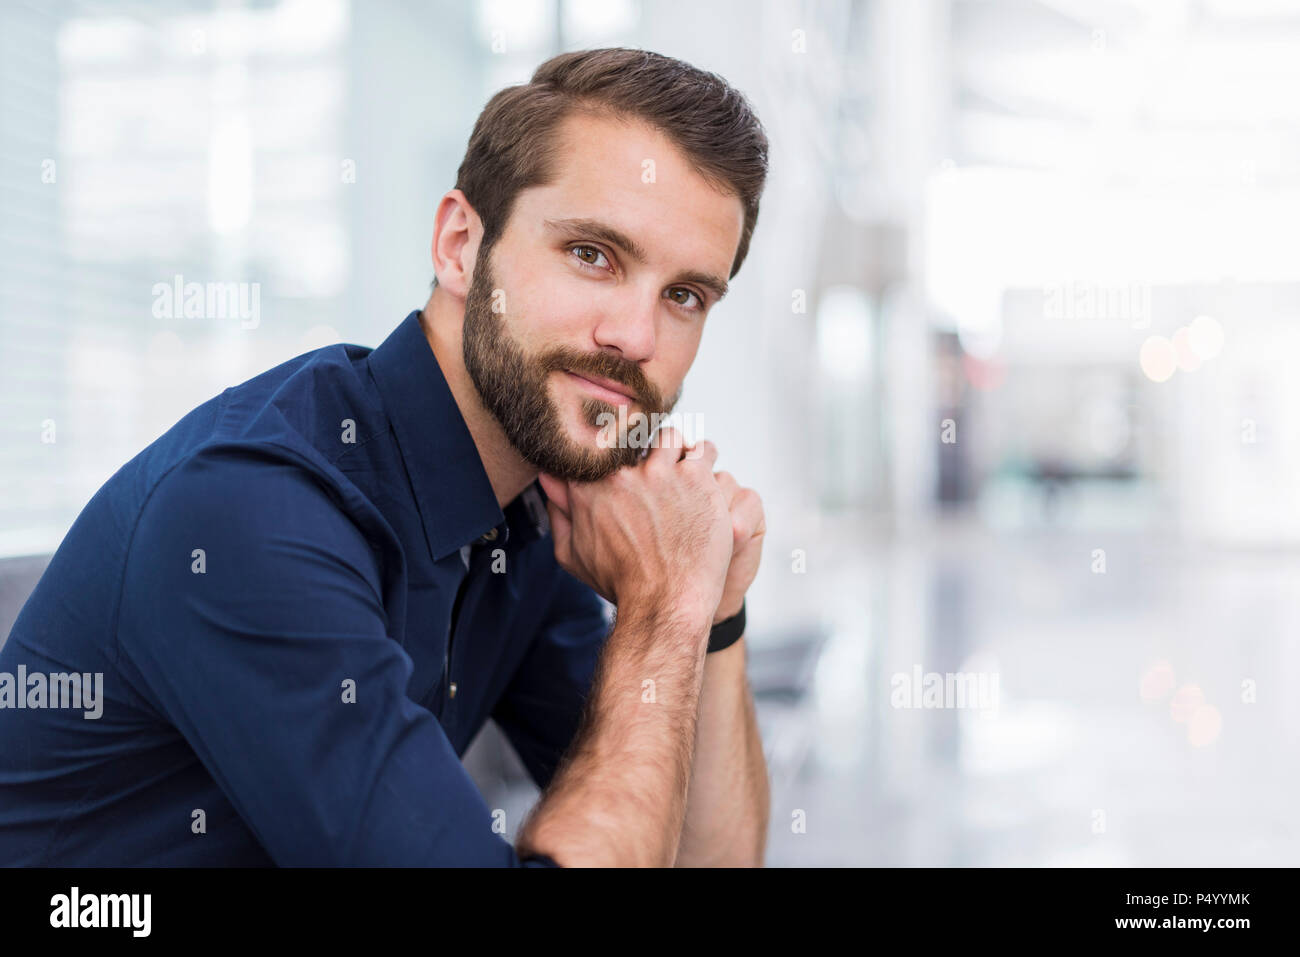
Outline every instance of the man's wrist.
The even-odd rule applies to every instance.
[[[742,594],[738,599],[730,600],[718,606],[713,617],[712,624],[716,625],[739,614],[744,605],[744,597]]]
[[[676,595],[666,599],[662,594],[638,596],[619,603],[616,609],[617,617],[649,624],[671,624],[685,628],[692,632],[707,631],[711,626],[707,606],[695,601],[684,595]]]

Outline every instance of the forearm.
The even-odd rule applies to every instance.
[[[700,697],[695,749],[684,826],[675,866],[763,866],[769,816],[769,784],[752,695],[747,682],[745,638],[727,648],[707,655]]]
[[[640,604],[631,610],[622,610],[601,655],[581,728],[548,788],[522,828],[516,847],[520,854],[543,853],[563,866],[669,866],[675,860],[685,815],[709,622],[708,614]]]

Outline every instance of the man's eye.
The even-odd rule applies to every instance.
[[[703,305],[703,301],[700,296],[693,291],[689,289],[681,287],[677,287],[668,291],[670,296],[679,293],[685,294],[688,298],[684,300],[673,299],[677,305],[690,309],[700,309]],[[693,307],[689,305],[690,297],[694,298],[697,304]]]
[[[570,247],[569,251],[577,256],[581,263],[586,267],[605,271],[609,264],[603,252],[597,247],[585,244],[581,244]],[[689,312],[698,312],[703,310],[704,304],[703,298],[691,289],[684,287],[674,287],[667,292],[669,296],[675,304]],[[685,298],[675,298],[680,295]]]
[[[581,245],[572,247],[571,251],[577,254],[579,259],[586,265],[596,268],[605,268],[601,264],[601,260],[607,262],[602,251],[595,247],[587,245]],[[588,255],[592,256],[589,260]]]

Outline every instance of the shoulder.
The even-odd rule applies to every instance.
[[[381,591],[376,542],[342,486],[292,450],[263,445],[224,443],[204,447],[177,464],[156,483],[140,510],[128,553],[128,569],[157,581],[192,582],[188,575],[206,575],[208,582],[254,594],[276,587],[289,594],[320,586],[334,577],[358,577],[367,582],[377,596]]]
[[[225,405],[217,435],[237,441],[281,446],[323,463],[333,463],[390,430],[380,399],[373,388],[364,362],[371,350],[359,346],[336,344],[299,355],[229,389],[223,395]]]
[[[156,482],[142,509],[142,520],[162,517],[193,522],[207,522],[248,533],[257,533],[268,521],[277,526],[324,518],[331,525],[344,517],[345,504],[342,483],[301,450],[268,442],[216,441],[197,449],[180,461]]]

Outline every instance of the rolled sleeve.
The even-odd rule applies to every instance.
[[[370,540],[308,470],[294,463],[213,454],[190,461],[163,478],[139,517],[127,560],[117,635],[121,659],[135,670],[143,694],[181,734],[273,861],[279,865],[546,866],[544,861],[521,860],[508,842],[492,830],[492,815],[433,714],[406,696],[413,661],[387,632],[380,562]]]

